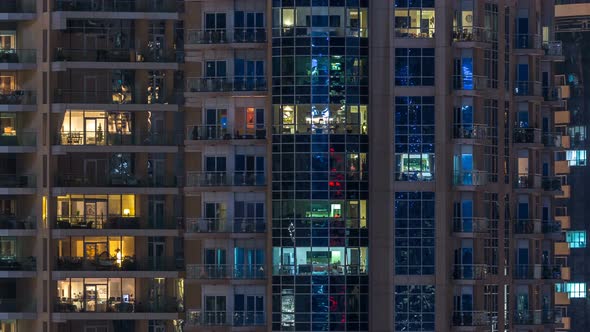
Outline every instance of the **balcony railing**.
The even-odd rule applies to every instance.
[[[514,222],[514,234],[541,234],[542,230],[542,223],[540,219],[515,219]]]
[[[266,279],[265,265],[263,264],[188,264],[186,266],[186,277],[189,279]]]
[[[473,217],[467,217],[459,218],[455,217],[453,220],[453,231],[457,233],[485,233],[489,231],[489,221],[487,218]]]
[[[179,145],[182,139],[182,135],[176,132],[148,133],[116,133],[101,131],[75,131],[63,132],[57,134],[54,141],[56,145],[85,145],[108,146],[134,145],[145,146],[164,146]]]
[[[31,256],[32,257],[0,257],[0,271],[32,271],[36,270],[36,258]]]
[[[542,229],[543,233],[547,234],[550,233],[560,233],[562,230],[561,222],[557,221],[552,221],[544,220],[542,223]]]
[[[36,187],[36,179],[35,175],[27,175],[5,174],[0,174],[0,188],[32,188]]]
[[[54,61],[107,62],[159,62],[163,63],[168,62],[178,62],[177,52],[174,50],[145,50],[123,49],[77,49],[57,48]]]
[[[519,264],[515,264],[514,269],[513,278],[522,280],[531,279],[529,280],[538,279],[561,279],[561,265],[545,265],[539,264],[533,265]]]
[[[466,171],[453,171],[453,184],[461,186],[478,186],[487,184],[488,180],[488,173],[485,171],[475,170]]]
[[[541,130],[537,128],[514,128],[513,133],[513,143],[518,144],[541,144]]]
[[[232,172],[188,172],[187,174],[186,187],[208,187],[231,186],[266,186],[266,177],[265,172],[245,171],[236,171]]]
[[[405,28],[395,27],[395,36],[398,38],[413,38],[420,39],[435,38],[435,27],[417,27]]]
[[[540,188],[541,184],[541,175],[537,174],[521,173],[519,173],[514,184],[514,187],[520,189],[535,189]]]
[[[540,35],[536,34],[514,34],[514,49],[540,49],[542,46],[542,39]]]
[[[62,229],[182,229],[183,223],[183,218],[170,216],[156,219],[150,218],[144,218],[136,216],[108,216],[100,217],[90,216],[86,217],[82,216],[58,216],[56,220],[55,228]]]
[[[169,92],[161,91],[156,95],[150,95],[140,98],[129,92],[135,89],[133,87],[126,91],[100,90],[73,90],[55,89],[53,97],[53,103],[70,103],[103,104],[183,104],[183,92],[179,91],[173,91]]]
[[[187,316],[186,324],[189,326],[234,326],[238,327],[243,326],[261,326],[265,325],[266,312],[240,311],[231,312],[227,311],[213,311],[187,310],[187,311]]]
[[[0,136],[0,146],[36,146],[36,138],[37,132],[23,132],[19,131],[14,135],[4,135]]]
[[[453,81],[453,88],[456,90],[465,90],[469,91],[472,90],[479,91],[484,90],[488,88],[488,77],[480,75],[464,75],[466,76],[459,75],[455,75],[452,77]]]
[[[177,257],[147,257],[139,258],[127,256],[119,258],[111,256],[105,253],[104,255],[89,258],[87,257],[78,257],[62,256],[57,258],[56,265],[56,270],[61,271],[179,271],[184,269],[184,259]]]
[[[543,176],[541,180],[541,185],[543,190],[546,191],[561,191],[562,189],[562,179],[561,177],[553,176]]]
[[[0,298],[0,312],[5,313],[31,313],[36,312],[36,304],[34,298],[28,297],[29,298],[14,299]]]
[[[569,86],[568,86],[562,85],[564,86],[543,86],[542,89],[542,93],[545,101],[559,101],[570,98],[570,93]]]
[[[0,49],[0,63],[27,64],[32,64],[36,63],[36,49]]]
[[[481,326],[492,325],[493,321],[492,313],[487,311],[454,311],[452,320],[453,326]]]
[[[459,280],[481,280],[485,278],[491,272],[489,266],[485,264],[455,264],[453,271],[453,278]]]
[[[20,216],[4,215],[0,215],[0,229],[6,230],[15,229],[36,229],[36,216]]]
[[[562,137],[563,137],[562,133],[548,133],[546,132],[542,134],[542,141],[545,147],[552,148],[563,148]]]
[[[306,264],[290,265],[282,264],[282,265],[273,265],[273,275],[367,275],[367,270],[365,265],[351,264],[347,265],[339,264]]]
[[[59,187],[177,187],[177,178],[174,176],[166,176],[153,178],[149,177],[138,178],[138,177],[131,175],[122,175],[118,176],[110,175],[105,175],[98,177],[87,177],[83,175],[69,174],[62,174],[55,177],[55,185]]]
[[[55,11],[80,11],[103,12],[168,12],[166,13],[182,11],[182,6],[181,1],[147,1],[125,0],[112,0],[108,1],[102,0],[54,0],[53,9]]]
[[[16,14],[21,13],[35,13],[36,9],[36,0],[2,0],[0,3],[0,13],[12,13]]]
[[[515,81],[514,86],[514,96],[535,96],[539,97],[542,96],[542,89],[541,82],[537,81]]]
[[[208,218],[189,218],[186,222],[186,232],[189,233],[263,233],[266,229],[266,220],[263,218],[236,218],[232,219]]]
[[[36,105],[36,91],[15,90],[13,91],[4,91],[0,92],[0,105]]]
[[[514,312],[514,316],[513,325],[536,325],[553,324],[557,324],[561,322],[562,315],[561,310],[548,310],[517,310]]]
[[[492,42],[494,36],[493,32],[489,29],[481,27],[454,27],[452,31],[452,37],[454,42],[479,42],[488,43]]]
[[[489,127],[481,124],[453,124],[453,139],[477,139],[481,140],[489,138]]]
[[[562,42],[560,41],[546,41],[548,42],[543,42],[542,47],[545,51],[545,55],[550,56],[561,56],[563,55],[563,51]]]
[[[258,77],[219,77],[187,78],[187,84],[188,92],[238,92],[242,91],[246,92],[251,91],[267,91],[267,84],[266,79],[263,75]]]
[[[266,29],[262,27],[258,28],[245,28],[223,29],[200,29],[188,30],[185,32],[187,35],[186,44],[216,44],[239,43],[264,43],[267,41],[266,34]]]
[[[256,129],[247,128],[240,129],[219,125],[195,125],[187,127],[187,140],[227,140],[250,139],[266,139],[266,130],[263,125],[257,125]]]
[[[54,304],[54,312],[65,313],[73,313],[82,312],[86,314],[99,313],[172,313],[183,312],[183,305],[182,300],[172,297],[164,297],[158,296],[157,300],[151,299],[123,301],[120,297],[98,298],[70,298],[62,297]]]

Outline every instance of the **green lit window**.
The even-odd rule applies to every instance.
[[[586,231],[568,231],[566,234],[566,240],[569,244],[570,248],[585,248],[586,246]]]
[[[556,284],[556,292],[566,292],[568,293],[570,298],[585,298],[587,293],[586,288],[586,283],[565,283],[561,284]]]

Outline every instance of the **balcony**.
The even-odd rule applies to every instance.
[[[148,176],[139,177],[131,174],[119,175],[109,175],[103,174],[100,176],[86,176],[79,174],[60,174],[55,177],[54,187],[75,188],[115,188],[114,191],[120,193],[122,188],[149,188],[149,190],[142,190],[146,193],[154,194],[154,190],[160,192],[159,188],[163,188],[165,193],[172,194],[177,192],[178,181],[176,176],[164,176],[155,178]],[[74,193],[74,190],[69,189],[63,194]],[[106,190],[98,190],[97,192],[104,194]],[[174,188],[175,190],[169,192],[166,188]]]
[[[67,19],[141,19],[166,20],[179,20],[179,13],[184,12],[184,2],[174,0],[154,1],[117,0],[53,0],[52,27],[54,29],[63,30],[67,28]]]
[[[110,256],[105,252],[99,256],[93,257],[76,257],[62,256],[57,258],[55,269],[57,271],[147,271],[180,271],[184,269],[184,262],[183,258],[173,257],[140,257],[140,258],[128,256],[122,257]],[[135,275],[133,273],[128,276]]]
[[[265,172],[243,171],[235,171],[233,172],[188,172],[187,174],[186,187],[231,187],[233,186],[238,187],[262,187],[266,186],[266,176]]]
[[[453,185],[458,186],[465,186],[469,187],[482,186],[488,184],[488,175],[487,171],[473,170],[464,170],[460,171],[453,171]]]
[[[0,111],[13,112],[29,112],[36,111],[37,107],[36,92],[34,91],[14,90],[12,91],[0,91]]]
[[[547,41],[542,43],[542,48],[544,51],[544,56],[541,60],[552,61],[564,61],[565,59],[564,55],[563,54],[563,49],[562,42],[560,41]]]
[[[571,94],[569,85],[565,85],[551,86],[543,86],[542,88],[544,100],[545,105],[553,107],[566,107],[566,100],[570,98]]]
[[[172,49],[162,50],[111,49],[77,49],[57,48],[55,52],[54,62],[52,66],[53,70],[62,71],[69,69],[120,69],[171,70],[178,70],[178,62],[182,62],[182,53]]]
[[[481,75],[468,75],[464,76],[460,75],[454,75],[452,78],[453,89],[455,90],[457,95],[464,96],[479,96],[483,92],[487,91],[489,87],[488,84],[488,77]]]
[[[453,270],[453,278],[456,280],[482,280],[486,278],[491,271],[489,265],[485,264],[455,264]]]
[[[547,192],[554,192],[558,194],[562,193],[562,177],[556,176],[543,176],[542,178],[541,185],[543,190]]]
[[[164,132],[160,133],[144,132],[120,132],[90,131],[77,131],[59,132],[54,138],[54,149],[56,153],[75,152],[145,152],[176,153],[182,141],[181,135],[176,132]]]
[[[491,43],[495,38],[494,33],[489,29],[481,27],[455,27],[452,31],[452,39],[457,47],[472,48],[476,47],[481,48],[487,48],[491,47]]]
[[[186,279],[223,279],[246,280],[261,280],[266,278],[265,265],[263,264],[235,264],[237,265],[229,264],[186,264]]]
[[[487,218],[473,217],[465,217],[461,218],[457,217],[453,217],[453,233],[489,233],[489,221]]]
[[[490,133],[489,127],[481,124],[454,124],[452,128],[452,138],[456,140],[467,140],[472,141],[473,144],[478,143],[482,144],[486,142],[490,137],[489,133]]]
[[[186,322],[185,329],[189,328],[198,328],[204,326],[223,326],[246,327],[265,326],[266,313],[262,312],[244,311],[235,311],[231,312],[225,311],[202,311],[199,309],[188,309],[186,315]]]
[[[7,174],[0,174],[0,194],[9,195],[30,195],[35,194],[36,190],[36,179],[35,175],[29,175]]]
[[[543,144],[546,148],[553,149],[562,149],[567,148],[564,146],[564,142],[562,133],[549,133],[545,132],[542,136],[542,140]]]
[[[36,68],[36,49],[4,49],[0,49],[0,70],[10,70],[14,71],[21,70],[32,70]]]
[[[77,298],[72,298],[62,297],[54,304],[54,313],[81,313],[88,314],[89,319],[93,319],[92,315],[96,315],[102,313],[118,313],[122,314],[119,319],[133,319],[136,315],[129,315],[133,313],[179,313],[183,311],[182,306],[182,302],[175,298],[171,297],[158,297],[157,301],[147,299],[143,301],[134,300],[122,301],[120,297],[113,297],[101,299]],[[117,319],[118,315],[108,316],[111,319]]]
[[[542,179],[541,175],[537,174],[521,173],[519,173],[514,183],[514,188],[517,189],[537,189],[541,188],[541,179]]]
[[[184,228],[183,218],[171,216],[156,219],[152,218],[135,216],[114,216],[111,215],[102,217],[87,217],[81,216],[77,217],[59,216],[57,217],[53,231],[54,235],[58,237],[63,236],[104,235],[111,235],[118,236],[122,235],[135,236],[178,236],[180,230]]]
[[[266,222],[265,218],[236,218],[228,220],[229,219],[211,218],[188,218],[186,222],[186,233],[202,233],[206,234],[215,233],[242,233],[246,234],[257,233],[264,233],[266,230]]]
[[[9,134],[0,135],[0,153],[32,153],[36,151],[36,132],[27,132],[20,131]]]
[[[23,319],[32,320],[36,319],[36,304],[35,300],[33,296],[28,296],[30,297],[17,299],[7,298],[0,298],[0,314],[4,319],[13,320],[18,320]]]
[[[0,2],[0,21],[10,21],[27,20],[31,20],[35,19],[36,15],[36,0],[4,0]]]
[[[452,325],[457,327],[462,326],[491,326],[495,322],[497,322],[497,317],[493,317],[492,313],[487,311],[454,311],[452,319]]]
[[[513,128],[513,144],[524,144],[529,145],[540,146],[542,142],[542,134],[540,129],[534,128]]]
[[[561,323],[561,311],[553,309],[554,310],[521,310],[523,311],[516,310],[514,314],[513,325],[538,325],[553,324],[557,324]]]
[[[240,47],[240,45],[251,44],[262,44],[267,42],[266,29],[262,27],[258,28],[245,28],[223,29],[192,29],[186,31],[186,45],[206,45],[210,47],[213,45],[217,45],[238,44],[230,46],[236,47]]]
[[[257,128],[244,128],[240,129],[229,126],[215,125],[195,125],[187,127],[187,131],[185,145],[201,142],[209,145],[215,143],[221,143],[226,142],[238,145],[250,145],[256,143],[265,144],[266,132],[264,125],[257,125]]]
[[[0,236],[36,236],[36,231],[37,221],[35,216],[26,216],[4,215],[0,215]]]
[[[559,222],[549,221],[543,221],[540,219],[517,219],[513,221],[514,225],[514,233],[523,235],[540,234],[545,234],[556,233],[561,231],[561,225]]]
[[[99,104],[108,109],[110,105],[117,105],[117,109],[129,108],[134,105],[138,106],[135,110],[142,111],[148,108],[155,108],[170,104],[182,104],[184,98],[181,91],[171,90],[173,91],[159,91],[158,96],[147,96],[142,99],[130,92],[136,88],[132,87],[125,91],[103,90],[77,90],[57,89],[54,91],[52,104]]]
[[[519,51],[520,53],[527,54],[539,54],[537,55],[543,54],[542,45],[542,39],[540,35],[536,34],[514,34],[514,49]]]
[[[538,101],[538,102],[542,101],[542,89],[541,82],[537,81],[514,81],[514,95],[517,97],[528,97],[521,100],[523,101]],[[526,99],[531,97],[537,97],[532,99]]]
[[[366,275],[367,273],[366,265],[352,264],[345,265],[341,264],[304,264],[292,265],[282,264],[282,265],[273,265],[273,275]]]
[[[194,77],[187,79],[187,92],[192,93],[236,93],[234,94],[246,93],[246,95],[250,93],[258,93],[261,95],[265,95],[267,90],[267,84],[266,79],[263,75],[259,77],[235,77],[231,78],[225,77],[204,77],[200,78]]]
[[[538,280],[542,279],[555,280],[562,280],[562,265],[547,265],[537,264],[531,265],[515,264],[514,268],[513,277],[514,279],[525,280]]]

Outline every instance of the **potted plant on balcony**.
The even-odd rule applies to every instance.
[[[104,138],[104,136],[101,124],[99,122],[96,134],[96,143],[97,145],[101,144]]]

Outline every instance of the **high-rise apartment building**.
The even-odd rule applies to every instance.
[[[553,27],[554,1],[542,0],[6,0],[0,2],[0,327],[1,332],[377,331],[550,331],[569,328],[570,277],[567,209],[562,208],[570,195],[569,164],[562,156],[571,148],[566,78],[558,68],[565,60]]]
[[[590,121],[590,114],[588,110],[588,97],[586,93],[590,90],[587,67],[590,61],[586,50],[590,47],[590,27],[587,23],[590,19],[590,1],[556,1],[555,16],[555,29],[557,39],[562,41],[565,60],[561,70],[567,89],[566,93],[570,95],[567,105],[568,112],[564,113],[567,124],[564,129],[570,138],[570,144],[567,149],[559,155],[557,163],[563,164],[567,174],[573,195],[570,200],[562,202],[558,206],[559,216],[563,221],[562,225],[567,226],[566,233],[566,239],[571,249],[569,264],[572,268],[570,280],[557,286],[560,291],[568,294],[569,301],[568,314],[571,318],[571,331],[580,332],[588,330],[590,309],[587,302],[588,284],[590,277],[586,264],[587,258],[590,254],[590,249],[587,244],[587,233],[590,225],[587,221],[587,195],[585,190],[590,182],[590,177],[587,166],[587,151],[588,147],[587,132]]]

